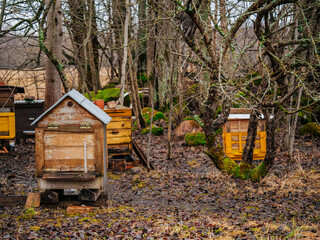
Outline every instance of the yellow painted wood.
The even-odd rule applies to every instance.
[[[5,134],[5,136],[0,136],[0,139],[5,139],[10,140],[15,138],[15,114],[11,112],[3,112],[5,113],[0,113],[0,132],[4,132]]]
[[[129,118],[128,120],[122,121],[116,122],[118,121],[112,121],[107,125],[107,129],[130,129],[132,128],[131,121]]]
[[[132,134],[132,130],[130,129],[108,129],[107,132],[107,137],[108,139],[116,137],[118,137],[131,136]]]
[[[224,132],[223,134],[224,148],[227,157],[228,157],[233,160],[237,161],[242,159],[242,154],[246,141],[247,132],[229,133]],[[257,160],[264,159],[266,152],[266,132],[262,131],[264,132],[257,132],[256,146],[254,150],[253,159],[253,160]]]
[[[109,147],[110,148],[112,147],[110,146],[109,145],[116,144],[123,144],[131,142],[132,137],[130,136],[126,136],[124,137],[116,137],[108,138],[107,141]]]
[[[128,147],[128,152],[115,153],[110,153],[110,155],[120,155],[131,154],[132,150],[132,109],[120,106],[118,106],[117,109],[103,109],[107,114],[112,117],[111,121],[107,126],[107,140],[108,150],[109,148],[112,152],[112,148]]]

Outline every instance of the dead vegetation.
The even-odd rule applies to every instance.
[[[9,239],[85,239],[240,239],[320,239],[319,223],[320,219],[320,185],[319,156],[313,151],[320,146],[316,140],[300,139],[296,148],[295,159],[290,160],[287,155],[279,155],[269,175],[258,183],[253,183],[233,178],[218,172],[203,152],[203,147],[186,147],[182,141],[174,142],[173,153],[175,161],[166,160],[166,145],[165,136],[153,138],[151,156],[156,170],[148,172],[145,168],[140,174],[133,175],[129,172],[121,173],[109,173],[108,199],[107,204],[88,214],[68,214],[66,210],[68,204],[58,207],[42,206],[38,209],[26,208],[1,208],[0,213],[0,236]],[[36,183],[34,177],[34,159],[33,144],[18,147],[16,153],[1,158],[1,195],[19,195],[31,191],[36,191]],[[144,149],[147,145],[147,138],[136,132],[134,137]]]

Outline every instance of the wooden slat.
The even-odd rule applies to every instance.
[[[95,141],[95,151],[94,149],[95,156],[94,154],[95,160],[95,171],[99,173],[102,177],[104,173],[103,168],[104,164],[103,163],[103,153],[104,155],[103,144],[104,139],[103,136],[103,127],[98,127],[100,128],[96,128],[94,133]],[[107,154],[107,153],[108,152],[104,153]],[[108,139],[107,142],[108,144]],[[107,158],[108,160],[108,155]]]
[[[27,198],[27,196],[0,196],[0,207],[9,207],[20,206],[24,206],[26,202]]]
[[[64,147],[53,146],[49,147],[45,146],[45,161],[48,160],[70,159],[84,159],[84,146],[82,145],[83,146],[78,146],[72,147],[68,146]],[[94,159],[94,146],[87,146],[86,149],[87,159]]]
[[[131,136],[125,136],[123,137],[109,137],[107,138],[107,142],[108,146],[110,144],[114,144],[129,143],[131,142],[132,138]]]
[[[42,173],[44,165],[44,140],[43,142],[44,136],[44,130],[42,129],[36,128],[35,133],[35,140],[36,138],[35,145],[35,172],[36,176],[38,176]]]
[[[82,146],[84,145],[84,141],[86,141],[87,146],[93,146],[94,144],[94,135],[91,133],[84,133],[54,132],[46,132],[44,139],[46,147],[51,146],[65,146],[63,147],[71,146],[69,147],[76,146]]]
[[[131,129],[132,127],[131,121],[127,121],[126,119],[126,121],[122,121],[116,122],[118,121],[112,121],[107,125],[107,129]]]
[[[108,129],[107,132],[107,138],[119,137],[130,136],[132,135],[132,130],[130,129]]]
[[[147,161],[147,157],[145,155],[143,151],[138,144],[133,138],[132,140],[133,150],[135,151],[137,155],[144,165],[148,167]],[[149,161],[149,162],[150,167],[153,171],[155,168],[151,161]]]
[[[104,109],[104,111],[111,117],[113,117],[130,116],[131,118],[132,114],[131,108],[127,108],[123,109]]]
[[[130,122],[131,124],[132,119],[131,121],[131,117],[125,117],[116,116],[112,117],[111,123],[112,122]],[[107,127],[109,125],[108,123]]]
[[[95,179],[95,175],[91,174],[47,174],[43,175],[42,179],[48,181],[82,181],[87,182],[92,181]]]
[[[81,159],[68,159],[50,160],[46,160],[45,162],[44,171],[49,171],[51,172],[56,171],[60,172],[61,171],[84,171],[84,160],[83,158]],[[94,171],[95,169],[94,164],[94,160],[92,159],[88,159],[87,162],[87,170],[90,171]]]

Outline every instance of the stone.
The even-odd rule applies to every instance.
[[[131,173],[134,175],[141,173],[142,169],[139,167],[134,167],[132,168],[131,169]]]
[[[193,120],[186,120],[182,122],[181,122],[179,126],[175,129],[174,133],[176,137],[182,137],[189,133],[191,133],[202,132],[202,128],[201,128],[200,124]]]

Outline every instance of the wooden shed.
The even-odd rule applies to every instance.
[[[251,113],[250,109],[231,109],[228,119],[226,123],[223,128],[223,143],[226,156],[233,160],[238,161],[242,159],[242,153],[246,143],[248,124],[249,126],[250,114]],[[258,126],[254,152],[253,159],[256,160],[264,159],[266,152],[266,141],[265,120],[261,119],[259,122]]]
[[[110,117],[76,90],[72,90],[66,94],[57,102],[34,121],[31,125],[36,124],[35,133],[36,156],[35,163],[35,173],[38,180],[38,186],[41,191],[48,189],[95,189],[99,190],[105,187],[106,183],[107,163],[106,126],[111,120]]]

